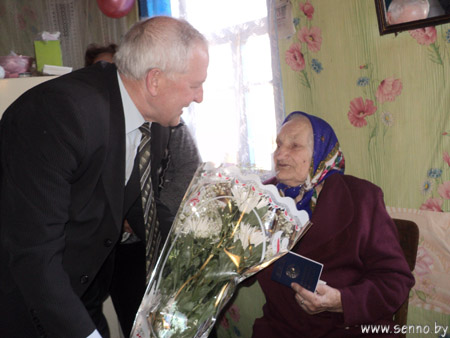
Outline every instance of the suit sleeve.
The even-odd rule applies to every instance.
[[[393,221],[388,214],[385,207],[381,190],[377,189],[373,209],[365,215],[366,223],[357,223],[361,230],[354,230],[360,234],[360,256],[364,264],[364,271],[361,280],[356,284],[340,289],[345,323],[349,326],[373,322],[373,318],[386,318],[397,310],[409,295],[409,290],[414,284],[414,279],[407,264],[398,240],[397,230]]]
[[[171,130],[171,135],[169,143],[170,159],[167,166],[167,170],[163,174],[163,185],[160,194],[160,199],[170,210],[174,216],[177,212],[180,204],[197,168],[201,162],[201,158],[194,139],[187,126],[183,122],[181,125]]]
[[[45,96],[40,93],[28,96],[21,104],[5,114],[1,133],[2,165],[2,189],[1,193],[2,221],[1,242],[9,256],[9,268],[14,284],[18,287],[35,322],[51,337],[86,337],[96,329],[79,297],[75,294],[70,284],[69,278],[62,264],[65,241],[65,226],[69,219],[69,208],[71,201],[71,183],[75,171],[85,155],[85,135],[78,116],[74,112],[78,109],[75,101],[56,93],[47,92]]]

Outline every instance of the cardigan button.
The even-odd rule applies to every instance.
[[[106,247],[110,247],[113,243],[111,239],[105,239],[104,242],[104,246]]]
[[[81,284],[85,284],[88,283],[89,279],[89,276],[85,275],[82,275],[80,278],[80,282]]]

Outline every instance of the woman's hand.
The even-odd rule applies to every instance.
[[[326,311],[335,312],[343,312],[341,300],[341,294],[339,290],[323,284],[319,284],[316,289],[315,293],[309,292],[311,291],[305,289],[295,282],[290,285],[295,292],[295,298],[297,302],[302,309],[309,314],[315,314]]]

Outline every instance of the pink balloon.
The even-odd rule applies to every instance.
[[[135,0],[97,0],[97,4],[102,12],[109,17],[115,18],[119,18],[124,16],[128,14],[131,10],[134,5]]]

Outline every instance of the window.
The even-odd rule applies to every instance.
[[[265,1],[257,0],[231,0],[227,1],[207,0],[172,0],[172,16],[184,18],[206,36],[210,44],[210,62],[207,79],[204,86],[204,101],[200,104],[193,103],[184,113],[183,117],[196,138],[200,152],[204,161],[236,163],[265,170],[272,170],[272,154],[276,138],[277,124],[284,114],[281,105],[276,103],[280,101],[280,85],[274,82],[272,54],[278,56],[278,52],[273,53],[269,32],[269,23],[267,5]]]
[[[171,0],[138,0],[139,14],[140,18],[146,18],[154,16],[159,15],[171,16]]]

